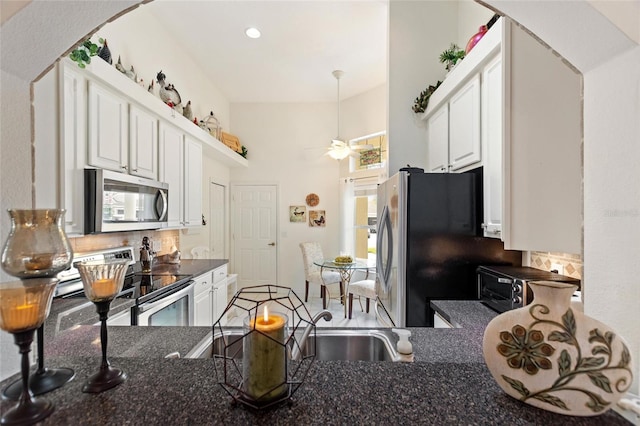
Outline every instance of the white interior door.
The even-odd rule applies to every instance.
[[[269,284],[277,284],[277,185],[233,185],[232,190],[232,225],[233,262],[234,270],[238,275],[238,288],[250,286]]]
[[[210,193],[210,243],[210,250],[211,258],[216,259],[221,259],[225,258],[225,186],[212,182],[209,189]]]

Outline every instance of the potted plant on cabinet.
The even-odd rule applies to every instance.
[[[445,63],[447,71],[451,71],[458,61],[462,60],[465,56],[465,51],[462,49],[455,43],[451,43],[450,47],[441,53],[439,58],[441,63]]]

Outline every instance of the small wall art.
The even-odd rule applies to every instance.
[[[309,226],[312,227],[325,227],[325,223],[326,215],[325,210],[310,210],[309,213]]]
[[[298,222],[302,223],[306,222],[306,206],[302,205],[291,205],[290,207],[289,205],[290,222]]]

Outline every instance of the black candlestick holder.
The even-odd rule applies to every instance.
[[[74,370],[67,368],[45,368],[44,363],[44,324],[37,329],[37,349],[38,369],[30,377],[28,382],[31,393],[35,396],[41,395],[56,389],[62,386],[74,378],[75,374]],[[6,387],[1,394],[3,398],[9,400],[18,400],[22,393],[22,380],[18,379]]]
[[[29,368],[30,364],[28,355],[31,350],[35,329],[14,333],[14,339],[21,355],[21,391],[18,405],[3,415],[1,422],[3,424],[33,424],[49,416],[54,410],[54,406],[49,400],[41,398],[34,397],[30,390],[28,385],[29,379]]]

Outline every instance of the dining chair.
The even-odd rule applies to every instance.
[[[343,294],[343,285],[340,273],[335,271],[321,270],[320,266],[314,264],[314,262],[321,263],[324,259],[321,245],[317,242],[304,242],[299,245],[301,249],[303,258],[305,277],[305,302],[308,302],[309,283],[320,285],[320,295],[323,301],[323,309],[327,309],[327,297],[328,289],[326,286],[330,284],[340,284],[341,298]]]
[[[367,273],[365,279],[352,282],[347,284],[348,302],[348,319],[352,319],[352,308],[354,295],[360,297],[366,297],[366,313],[369,313],[370,307],[370,300],[373,299],[374,301],[377,296],[375,284],[375,272],[367,270]],[[361,308],[362,310],[362,305],[360,301]]]
[[[202,246],[197,246],[191,249],[191,254],[193,259],[205,259],[209,257],[210,250],[208,247]]]

